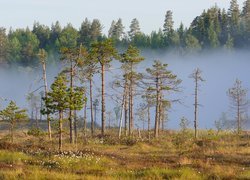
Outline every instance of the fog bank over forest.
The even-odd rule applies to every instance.
[[[201,54],[180,56],[173,53],[166,53],[150,50],[143,50],[142,55],[146,59],[137,66],[137,72],[145,72],[145,69],[152,66],[154,60],[159,60],[165,63],[169,64],[168,69],[178,76],[178,78],[182,80],[181,87],[181,92],[168,94],[164,95],[170,99],[181,99],[181,104],[177,103],[173,104],[172,108],[169,112],[169,121],[166,125],[167,128],[178,128],[179,126],[180,118],[184,116],[190,121],[190,127],[193,123],[194,84],[193,79],[188,77],[196,67],[201,68],[203,77],[207,81],[201,82],[199,96],[199,103],[202,105],[199,107],[198,124],[199,128],[214,128],[214,121],[219,119],[222,112],[228,112],[228,119],[233,119],[235,116],[229,108],[230,103],[227,94],[228,89],[232,87],[236,79],[237,78],[242,81],[243,87],[249,90],[250,88],[250,83],[249,79],[250,75],[249,67],[250,61],[249,63],[250,52],[246,51],[218,51],[208,52]],[[13,66],[8,68],[1,68],[0,73],[0,81],[1,83],[0,94],[3,99],[0,100],[1,108],[6,105],[9,100],[14,100],[19,106],[27,108],[29,107],[26,99],[27,94],[34,91],[38,95],[43,88],[39,89],[43,84],[42,77],[42,68],[38,67],[34,68],[17,66]],[[106,101],[107,105],[107,111],[112,111],[113,115],[111,116],[115,117],[114,108],[116,103],[112,101],[110,97],[114,92],[109,86],[111,80],[112,81],[114,76],[120,73],[120,63],[116,61],[113,61],[111,70],[106,75],[107,82],[106,84],[108,96]],[[47,71],[49,85],[53,82],[54,78],[62,69],[63,65],[50,64]],[[99,98],[98,94],[101,87],[100,78],[100,74],[96,74],[94,78],[94,99]],[[135,98],[135,111],[141,101],[140,95]],[[138,121],[138,117],[136,117],[136,124],[142,125]],[[152,108],[152,121],[154,114],[154,108]],[[100,114],[98,114],[98,122],[100,125]],[[91,121],[89,117],[87,121]]]

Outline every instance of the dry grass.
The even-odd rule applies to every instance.
[[[68,139],[65,138],[63,152],[59,153],[57,150],[57,138],[50,142],[44,136],[37,137],[29,136],[23,131],[18,131],[14,143],[10,143],[6,137],[6,133],[0,133],[0,179],[250,179],[250,143],[248,136],[239,136],[229,133],[222,133],[217,136],[214,134],[203,132],[201,138],[195,142],[192,138],[192,133],[183,134],[175,132],[163,132],[161,137],[157,140],[153,139],[152,140],[131,138],[124,138],[119,140],[113,130],[110,134],[103,138],[96,137],[92,138],[88,138],[79,137],[77,145],[73,146],[68,143]],[[63,137],[68,137],[66,133]]]

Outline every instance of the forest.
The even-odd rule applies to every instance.
[[[141,49],[161,49],[165,51],[172,50],[178,53],[183,54],[195,52],[200,52],[209,49],[218,49],[222,48],[231,49],[247,49],[250,45],[250,2],[247,0],[240,10],[237,1],[231,1],[230,6],[227,10],[215,6],[203,11],[203,13],[194,18],[189,27],[186,27],[181,23],[177,29],[174,29],[173,12],[169,10],[166,12],[165,19],[163,26],[149,34],[144,34],[140,29],[140,22],[135,18],[131,21],[128,32],[123,31],[125,29],[121,18],[112,22],[107,35],[102,33],[103,27],[99,19],[90,20],[87,18],[83,21],[80,28],[73,27],[70,23],[63,28],[58,21],[52,24],[51,27],[35,22],[32,29],[28,28],[20,29],[10,29],[7,33],[4,27],[0,27],[0,62],[10,64],[16,63],[27,66],[30,65],[36,65],[38,62],[37,54],[39,49],[45,49],[48,53],[49,61],[58,61],[63,47],[71,48],[75,48],[82,45],[88,49],[94,41],[100,41],[111,38],[117,48],[125,48],[131,45],[135,46]]]
[[[185,63],[178,73],[172,70],[174,63],[167,64],[165,59],[151,59],[146,54],[159,52],[188,61],[188,57],[204,57],[203,54],[220,51],[226,54],[225,59],[230,63],[227,57],[232,56],[242,66],[235,66],[234,72],[230,72],[233,77],[239,70],[244,75],[248,62],[243,61],[247,58],[250,42],[250,0],[246,1],[241,10],[236,0],[231,0],[228,10],[213,6],[194,18],[189,27],[180,26],[174,30],[173,11],[167,10],[162,28],[148,35],[141,32],[139,22],[136,18],[132,20],[128,32],[125,32],[121,18],[112,22],[107,35],[102,33],[103,26],[98,19],[90,20],[86,18],[78,30],[70,24],[62,28],[58,21],[49,26],[35,22],[32,29],[10,29],[8,33],[4,27],[0,28],[0,68],[9,75],[14,71],[33,71],[28,76],[39,75],[39,82],[33,86],[25,96],[28,106],[19,105],[15,98],[0,96],[0,179],[250,179],[250,140],[248,111],[249,111],[248,89],[240,78],[234,76],[230,86],[224,92],[228,99],[228,104],[231,115],[224,113],[218,118],[208,117],[213,127],[208,129],[201,125],[201,121],[207,118],[199,116],[204,100],[202,91],[209,78],[205,71],[210,68],[200,68],[197,63],[188,76],[188,89],[183,88],[184,80],[180,72],[191,69]],[[177,94],[191,90],[192,94],[186,94],[192,101],[188,110],[192,112],[192,120],[185,117],[170,119],[173,107],[177,104],[184,109],[183,98]],[[214,100],[210,114],[214,113],[221,100],[217,95],[210,95]],[[218,79],[224,74],[217,75],[216,67],[212,66],[212,76]],[[171,129],[166,125],[171,119],[179,128]],[[218,81],[215,90],[224,89],[223,83]],[[19,72],[16,77],[21,78],[16,81],[24,81]],[[21,87],[16,86],[17,92],[21,94]],[[221,56],[217,56],[216,62],[222,60]],[[51,78],[51,69],[56,76]],[[217,72],[223,73],[223,68]]]

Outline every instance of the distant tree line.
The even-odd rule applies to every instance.
[[[169,50],[174,50],[180,53],[195,52],[207,49],[224,48],[230,49],[235,48],[247,48],[250,44],[250,0],[245,1],[242,9],[240,9],[237,0],[231,0],[229,9],[227,10],[215,6],[203,11],[203,13],[195,18],[189,27],[186,27],[181,23],[177,29],[174,30],[173,11],[166,11],[165,19],[163,23],[163,27],[156,31],[146,34],[141,31],[139,22],[136,18],[131,21],[128,32],[125,32],[125,28],[121,19],[112,22],[107,35],[102,33],[103,27],[98,18],[91,21],[86,18],[82,23],[79,29],[74,28],[70,23],[62,28],[59,22],[52,24],[51,27],[35,22],[32,29],[11,29],[7,33],[5,28],[0,27],[0,63],[9,63],[7,64],[17,63],[23,65],[33,65],[39,62],[37,55],[38,49],[45,49],[48,53],[50,61],[57,61],[60,56],[60,51],[63,46],[68,48],[77,47],[81,44],[88,48],[95,42],[110,38],[115,42],[116,47],[126,48],[131,44],[139,48],[145,48]]]

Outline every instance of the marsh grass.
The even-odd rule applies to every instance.
[[[162,136],[158,139],[151,139],[150,141],[146,139],[133,137],[118,139],[115,134],[110,133],[107,137],[101,138],[98,136],[91,138],[87,136],[85,141],[79,135],[78,144],[73,146],[68,143],[67,134],[64,134],[64,147],[62,152],[57,151],[57,140],[49,141],[44,137],[28,135],[20,131],[16,133],[20,134],[18,141],[11,143],[5,138],[5,134],[0,134],[0,179],[70,179],[184,179],[249,179],[250,177],[250,159],[249,136],[240,136],[227,132],[222,132],[218,133],[210,131],[202,131],[199,139],[195,140],[192,137],[192,131],[185,132],[187,133],[170,131],[162,132]]]

